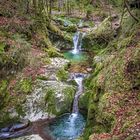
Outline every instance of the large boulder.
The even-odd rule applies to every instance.
[[[105,21],[101,22],[98,26],[95,26],[88,34],[87,33],[83,39],[83,46],[89,47],[94,46],[98,47],[97,46],[96,44],[107,44],[114,36],[114,29],[112,27],[111,21],[110,17],[107,18],[103,20]]]
[[[39,119],[42,119],[50,117],[54,117],[62,113],[69,112],[71,111],[71,105],[73,101],[75,91],[75,87],[72,86],[74,85],[69,85],[69,84],[63,81],[60,81],[57,74],[58,70],[62,69],[66,64],[67,66],[68,61],[62,58],[52,58],[50,63],[47,67],[46,65],[46,70],[45,74],[39,76],[34,87],[34,91],[29,95],[26,98],[26,100],[23,106],[23,109],[25,113],[24,118],[28,118],[31,121],[35,121]]]

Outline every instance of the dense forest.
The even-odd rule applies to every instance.
[[[0,140],[10,139],[13,140],[140,140],[140,0],[0,0]]]

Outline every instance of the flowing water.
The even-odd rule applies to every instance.
[[[49,127],[47,127],[46,126],[45,131],[50,133],[54,140],[74,140],[79,137],[82,133],[84,129],[86,121],[85,120],[85,119],[79,111],[78,103],[80,96],[83,92],[83,83],[84,75],[80,73],[75,73],[73,77],[74,79],[77,84],[77,91],[74,98],[72,109],[72,113],[70,114],[65,114],[62,116],[58,118],[49,125]],[[73,40],[74,47],[73,50],[70,51],[65,54],[66,58],[72,60],[80,61],[86,58],[83,54],[82,50],[81,52],[82,41],[84,34],[85,33],[78,32],[74,35]]]
[[[74,48],[72,51],[73,54],[78,54],[81,49],[82,42],[82,38],[83,34],[81,32],[77,32],[77,34],[76,32],[73,38]]]
[[[84,76],[81,74],[75,74],[74,79],[76,82],[78,86],[78,89],[75,95],[74,102],[73,101],[73,106],[72,113],[78,113],[79,109],[78,111],[78,102],[79,98],[83,91],[83,84],[82,84]]]
[[[51,124],[50,125],[48,129],[48,126],[45,130],[50,133],[54,140],[73,140],[79,137],[82,133],[84,129],[85,125],[85,118],[79,112],[78,106],[78,102],[79,98],[82,93],[83,89],[83,84],[82,84],[84,76],[83,74],[76,74],[75,73],[74,78],[78,86],[77,92],[76,92],[73,104],[72,113],[70,114],[66,114],[62,116],[57,119]]]
[[[82,44],[82,40],[85,35],[85,33],[79,32],[80,31],[76,32],[73,38],[73,42],[74,46],[73,50],[69,51],[64,53],[64,57],[67,59],[71,60],[72,61],[77,61],[75,62],[79,61],[83,61],[87,60],[87,56],[85,52],[81,51]]]

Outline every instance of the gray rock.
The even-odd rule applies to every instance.
[[[38,135],[31,135],[29,136],[24,136],[19,138],[11,139],[14,140],[44,140]]]
[[[26,97],[26,101],[23,107],[25,114],[24,119],[28,119],[31,121],[35,121],[39,119],[44,119],[49,117],[55,117],[56,114],[54,113],[58,113],[64,110],[65,106],[67,106],[68,98],[75,95],[67,95],[70,93],[64,93],[65,89],[73,88],[73,86],[68,84],[64,82],[62,82],[57,79],[56,72],[61,68],[65,66],[69,61],[62,58],[51,58],[51,62],[48,66],[44,67],[46,68],[45,74],[44,74],[40,76],[46,77],[47,80],[38,80],[36,81],[36,85],[34,86],[34,90],[31,94]],[[47,95],[47,98],[49,98],[47,102],[46,99],[46,94],[50,94],[48,93],[47,93],[49,89],[53,90],[53,94],[51,95]],[[53,99],[55,102],[52,104],[51,102],[53,101],[49,101],[53,98]],[[70,106],[72,102],[72,99],[68,100],[71,101]],[[48,96],[51,96],[51,98],[49,97]],[[56,111],[51,111],[54,110]]]

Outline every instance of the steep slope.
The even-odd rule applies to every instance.
[[[88,110],[87,127],[85,131],[85,138],[83,139],[88,139],[89,134],[94,133],[89,138],[91,140],[111,140],[116,139],[114,140],[136,139],[140,139],[140,109],[139,111],[140,105],[140,47],[140,43],[138,38],[140,37],[140,24],[127,14],[124,15],[123,21],[116,37],[111,39],[106,42],[107,45],[103,45],[104,49],[100,49],[99,53],[94,57],[94,71],[91,77],[86,81],[87,89],[88,89],[86,93],[89,101],[86,105]],[[91,43],[93,46],[93,51],[98,46],[102,45],[103,41],[101,40],[94,42],[91,38],[95,39],[95,38],[99,34],[95,34],[98,29],[90,33],[93,35],[88,35],[86,39],[90,37]],[[103,27],[103,26],[107,24],[101,24],[104,32],[100,33],[99,39],[105,36],[108,31],[104,31],[108,29]],[[96,46],[95,48],[94,43]]]

